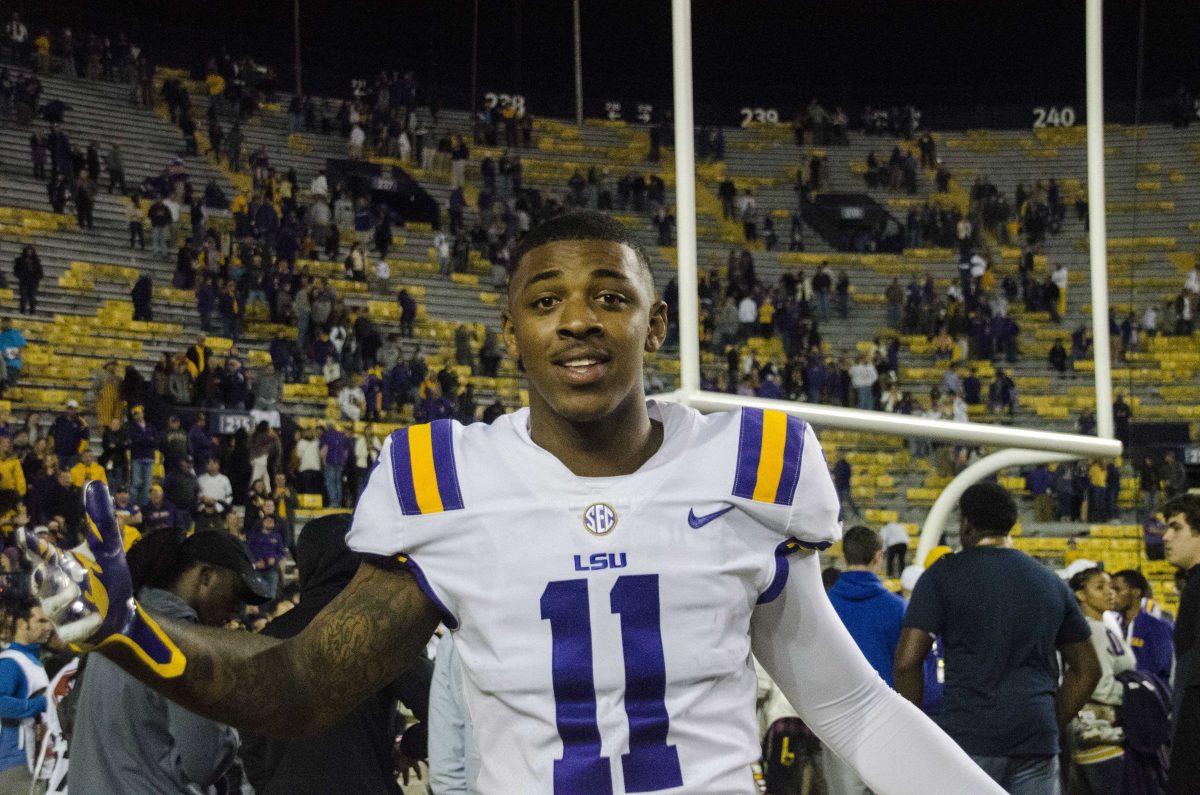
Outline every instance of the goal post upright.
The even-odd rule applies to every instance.
[[[1105,224],[1101,22],[1102,0],[1086,0],[1087,60],[1087,135],[1090,261],[1097,437],[981,423],[962,423],[808,403],[766,399],[702,391],[700,384],[700,337],[695,193],[694,114],[690,0],[672,0],[672,35],[674,98],[674,144],[676,183],[678,318],[680,357],[680,382],[677,391],[658,397],[678,401],[701,410],[712,411],[752,407],[782,410],[799,416],[818,426],[1001,448],[961,472],[936,500],[923,526],[917,560],[935,542],[959,495],[967,486],[1006,467],[1087,457],[1112,458],[1120,455],[1123,446],[1114,437],[1108,308]]]
[[[680,358],[680,391],[684,399],[700,390],[699,313],[695,177],[691,0],[672,0],[674,145],[677,246],[678,321]]]

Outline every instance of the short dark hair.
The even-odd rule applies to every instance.
[[[842,545],[843,549],[843,555],[848,565],[870,565],[878,552],[882,550],[882,543],[878,534],[873,530],[865,526],[859,525],[850,528],[844,533]]]
[[[984,481],[973,485],[965,490],[959,502],[960,512],[967,522],[976,530],[986,535],[1008,535],[1017,520],[1017,506],[1009,491],[997,483]]]
[[[1152,597],[1152,589],[1150,583],[1142,573],[1135,569],[1124,569],[1112,575],[1114,579],[1122,579],[1128,587],[1139,590],[1143,597]]]
[[[1193,535],[1200,535],[1200,496],[1189,494],[1181,494],[1171,499],[1164,504],[1161,510],[1164,519],[1168,520],[1176,514],[1183,514]]]
[[[1104,569],[1099,566],[1094,566],[1078,572],[1071,577],[1068,584],[1072,591],[1076,591],[1083,590],[1091,579],[1104,573]]]
[[[634,251],[639,262],[653,285],[653,277],[647,253],[630,229],[610,215],[595,210],[574,210],[553,217],[536,226],[521,239],[510,257],[509,276],[515,274],[522,260],[530,251],[552,242],[561,241],[609,241],[627,246]]]

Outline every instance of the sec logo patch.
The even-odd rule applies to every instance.
[[[597,536],[603,536],[612,532],[617,523],[617,514],[611,506],[605,503],[595,503],[586,508],[582,517],[583,525],[588,532]]]

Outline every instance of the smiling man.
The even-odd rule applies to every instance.
[[[882,682],[862,656],[825,597],[815,554],[840,537],[836,495],[813,429],[781,412],[753,410],[704,416],[683,406],[646,400],[642,384],[644,356],[661,348],[668,323],[644,253],[626,228],[605,215],[585,211],[555,218],[528,234],[515,253],[503,325],[505,344],[527,374],[530,406],[485,425],[441,420],[404,429],[389,437],[357,507],[347,545],[366,556],[354,580],[299,635],[284,641],[199,627],[124,608],[123,565],[102,487],[90,486],[87,506],[99,532],[88,533],[108,599],[99,599],[85,572],[54,549],[25,538],[42,565],[42,596],[64,637],[93,646],[189,709],[236,726],[281,735],[320,731],[404,671],[440,621],[455,631],[466,699],[482,764],[474,790],[486,793],[757,792],[750,767],[760,757],[752,650],[805,722],[878,793],[988,793],[1001,791],[930,721]]]

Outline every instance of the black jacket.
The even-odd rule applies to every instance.
[[[1175,724],[1168,778],[1168,792],[1172,795],[1200,792],[1200,754],[1196,753],[1200,745],[1200,564],[1189,571],[1181,599],[1174,632],[1176,663],[1174,684]]]
[[[316,736],[284,740],[248,734],[244,735],[241,754],[248,779],[259,795],[322,795],[333,791],[363,795],[378,793],[400,794],[392,761],[393,739],[398,732],[397,701],[401,701],[423,722],[427,716],[432,663],[421,657],[396,682],[365,701],[330,729]],[[309,522],[301,533],[297,553],[301,592],[299,605],[268,624],[262,634],[286,639],[299,633],[350,581],[362,558],[344,545],[351,516],[343,514],[323,517]],[[417,724],[406,731],[404,745],[409,755],[425,756],[423,724]]]

